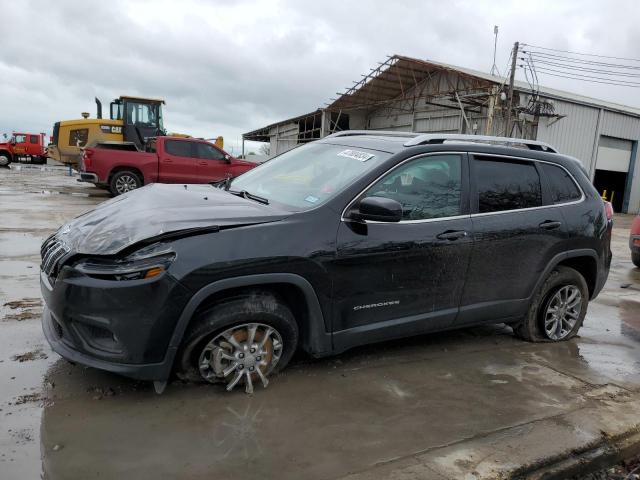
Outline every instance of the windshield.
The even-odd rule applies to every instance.
[[[299,210],[306,210],[322,204],[334,196],[355,180],[388,158],[391,154],[372,150],[314,142],[294,149],[276,157],[261,166],[251,170],[232,181],[229,190],[237,192],[243,191]]]

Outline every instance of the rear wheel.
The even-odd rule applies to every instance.
[[[179,355],[178,376],[183,379],[201,382],[225,383],[228,391],[243,383],[246,393],[253,393],[254,383],[261,383],[265,389],[268,384],[268,377],[284,368],[291,358],[296,348],[298,339],[298,330],[294,317],[286,305],[269,293],[256,292],[227,299],[215,305],[200,315],[186,333],[181,351]]]
[[[114,196],[120,195],[136,189],[142,187],[142,182],[138,175],[131,171],[124,170],[115,173],[110,180],[109,189]]]
[[[575,336],[582,324],[587,310],[589,295],[587,284],[581,274],[574,269],[558,265],[549,275],[533,299],[528,312],[523,322],[514,327],[514,333],[519,337],[528,341],[537,342],[553,342],[567,340]]]
[[[636,267],[640,268],[640,252],[632,252],[632,257],[631,255],[632,261]]]

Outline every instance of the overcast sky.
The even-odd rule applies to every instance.
[[[0,133],[16,130],[51,133],[54,121],[78,118],[83,110],[95,115],[94,95],[105,103],[122,94],[165,98],[165,125],[169,130],[207,137],[224,135],[226,148],[236,152],[241,133],[320,107],[389,55],[395,53],[489,71],[492,63],[493,25],[499,25],[498,66],[503,73],[513,41],[567,50],[640,59],[640,4],[636,1],[555,0],[517,1],[332,1],[118,1],[0,1],[2,28],[0,47]],[[540,84],[629,105],[640,107],[640,89],[592,84],[540,75]]]

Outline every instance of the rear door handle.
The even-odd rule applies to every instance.
[[[562,224],[558,221],[546,221],[539,224],[539,227],[546,230],[551,230],[559,228]]]
[[[207,162],[199,162],[199,165],[203,166],[207,166]]]
[[[436,238],[442,240],[447,240],[454,241],[467,236],[467,232],[465,231],[453,231],[449,230],[444,232],[437,235]]]

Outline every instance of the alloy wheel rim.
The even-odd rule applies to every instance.
[[[552,340],[560,340],[568,336],[575,326],[580,316],[582,305],[582,295],[579,289],[573,285],[567,285],[557,290],[548,302],[544,317],[544,325],[546,336]]]
[[[245,390],[248,394],[253,393],[253,382],[260,381],[265,389],[269,383],[267,377],[274,369],[280,360],[284,347],[282,338],[278,331],[269,325],[257,323],[249,323],[232,327],[217,335],[205,345],[200,354],[198,361],[199,372],[202,378],[212,383],[227,382],[226,390],[230,391],[244,380]]]
[[[133,190],[137,188],[137,183],[136,179],[129,175],[124,175],[119,177],[116,181],[116,188],[119,193],[125,193],[129,191]]]

